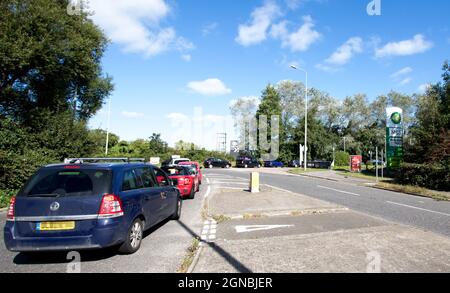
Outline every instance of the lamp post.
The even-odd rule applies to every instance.
[[[299,70],[304,72],[306,77],[305,88],[305,131],[304,158],[304,170],[307,171],[307,149],[308,151],[307,144],[307,133],[308,127],[307,129],[308,110],[308,75],[307,71],[301,68],[299,68],[293,65],[291,65],[291,68],[295,70]]]
[[[108,115],[107,133],[106,137],[105,154],[106,158],[108,156],[109,146],[109,140],[110,126],[110,122],[111,104],[111,98],[109,98]]]

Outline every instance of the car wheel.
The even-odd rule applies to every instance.
[[[231,166],[230,165],[226,165],[226,167],[228,170]]]
[[[214,167],[211,165],[209,165],[209,169],[212,169]]]
[[[192,186],[192,188],[190,194],[188,198],[190,199],[194,199],[195,197],[195,186]]]
[[[248,168],[248,167],[247,163],[245,166],[244,164],[244,168]]]
[[[197,186],[196,192],[199,192],[200,190],[200,182]]]
[[[179,220],[181,216],[182,205],[182,201],[180,197],[178,197],[175,210],[174,214],[171,216],[171,220]]]
[[[128,231],[127,236],[127,238],[124,243],[120,246],[119,251],[119,252],[127,254],[132,254],[138,251],[141,245],[143,236],[143,222],[139,219],[135,219],[132,224]]]

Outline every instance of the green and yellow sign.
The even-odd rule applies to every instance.
[[[404,156],[403,139],[404,134],[403,121],[403,110],[399,108],[395,107],[387,108],[387,125],[386,129],[387,159],[387,167],[390,169],[399,169],[403,161]]]

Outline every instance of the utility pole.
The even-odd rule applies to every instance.
[[[106,158],[108,156],[109,146],[109,138],[110,124],[110,120],[111,104],[111,98],[109,98],[108,115],[107,131],[106,140],[105,150],[105,154]]]
[[[376,148],[376,159],[375,157],[376,165],[376,180],[377,184],[379,182],[378,171],[378,145]]]
[[[304,153],[304,167],[305,173],[307,170],[307,153],[308,149],[307,145],[308,133],[307,135],[308,129],[308,72],[305,70],[294,65],[289,66],[295,70],[299,70],[304,72],[305,74],[305,143],[304,148],[305,146]]]
[[[345,135],[343,139],[344,141],[344,152],[346,152],[346,139]]]

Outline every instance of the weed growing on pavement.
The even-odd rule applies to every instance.
[[[192,241],[192,242],[191,246],[188,247],[186,256],[184,258],[181,264],[179,269],[176,271],[179,273],[186,273],[191,265],[200,246],[200,241],[198,238],[194,238]]]

